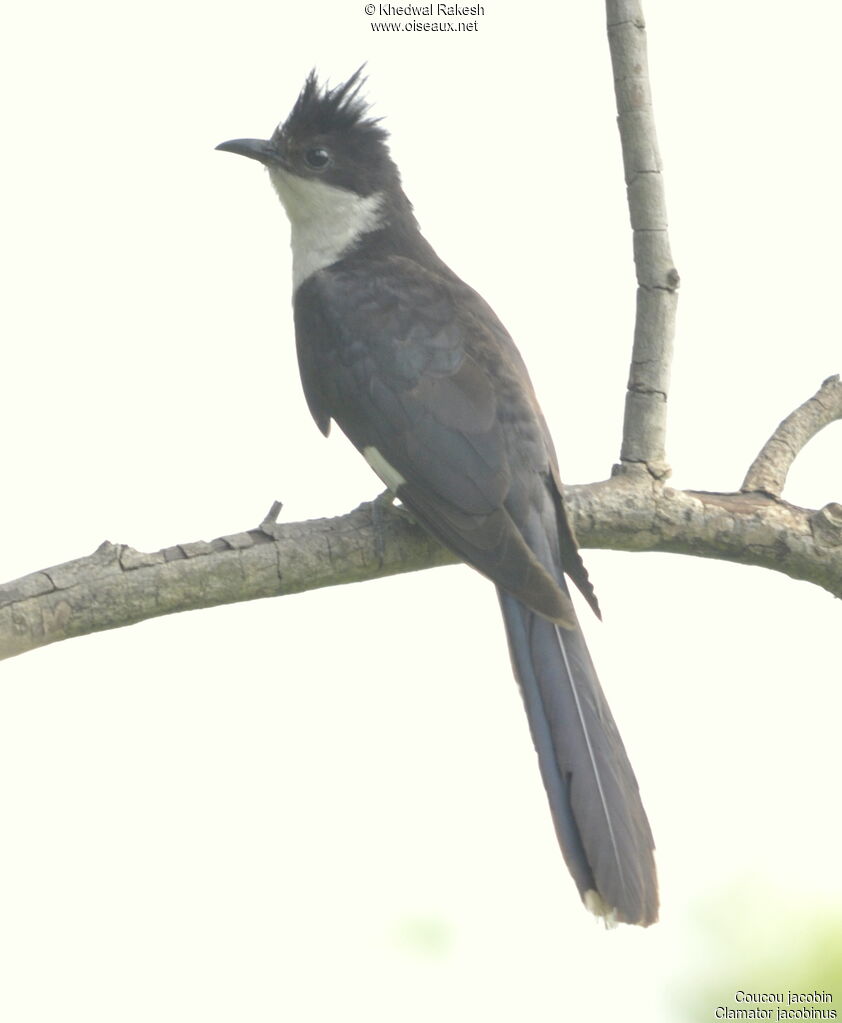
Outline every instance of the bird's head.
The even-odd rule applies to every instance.
[[[372,206],[400,189],[400,179],[386,142],[388,134],[377,119],[369,117],[369,106],[359,93],[365,81],[360,67],[347,81],[332,88],[320,84],[314,70],[310,73],[290,113],[268,140],[237,139],[222,143],[215,148],[254,159],[265,165],[292,223],[331,213],[335,205],[343,206],[355,197]]]

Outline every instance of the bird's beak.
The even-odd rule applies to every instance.
[[[236,139],[221,143],[214,148],[218,150],[235,153],[258,161],[266,165],[282,163],[283,161],[280,154],[270,141],[255,139]]]

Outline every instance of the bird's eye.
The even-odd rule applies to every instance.
[[[330,154],[324,147],[314,147],[306,151],[304,155],[305,161],[309,167],[315,170],[322,170],[327,167],[330,161]]]

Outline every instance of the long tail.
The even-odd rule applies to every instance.
[[[657,920],[658,898],[653,839],[633,771],[595,671],[580,628],[564,629],[535,614],[512,596],[498,590],[515,674],[521,688],[528,720],[562,853],[587,908],[607,919],[646,926]]]

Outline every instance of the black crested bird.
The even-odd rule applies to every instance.
[[[607,920],[647,926],[657,920],[658,900],[652,836],[633,771],[591,661],[570,597],[565,574],[574,582],[598,616],[598,606],[567,517],[553,444],[520,353],[488,303],[449,269],[421,234],[386,142],[387,134],[360,95],[362,68],[341,85],[323,88],[312,71],[288,117],[267,140],[237,139],[216,147],[264,163],[291,223],[295,335],[301,376],[309,410],[325,436],[333,419],[419,523],[497,586],[515,675],[519,682],[561,850],[586,907]]]

